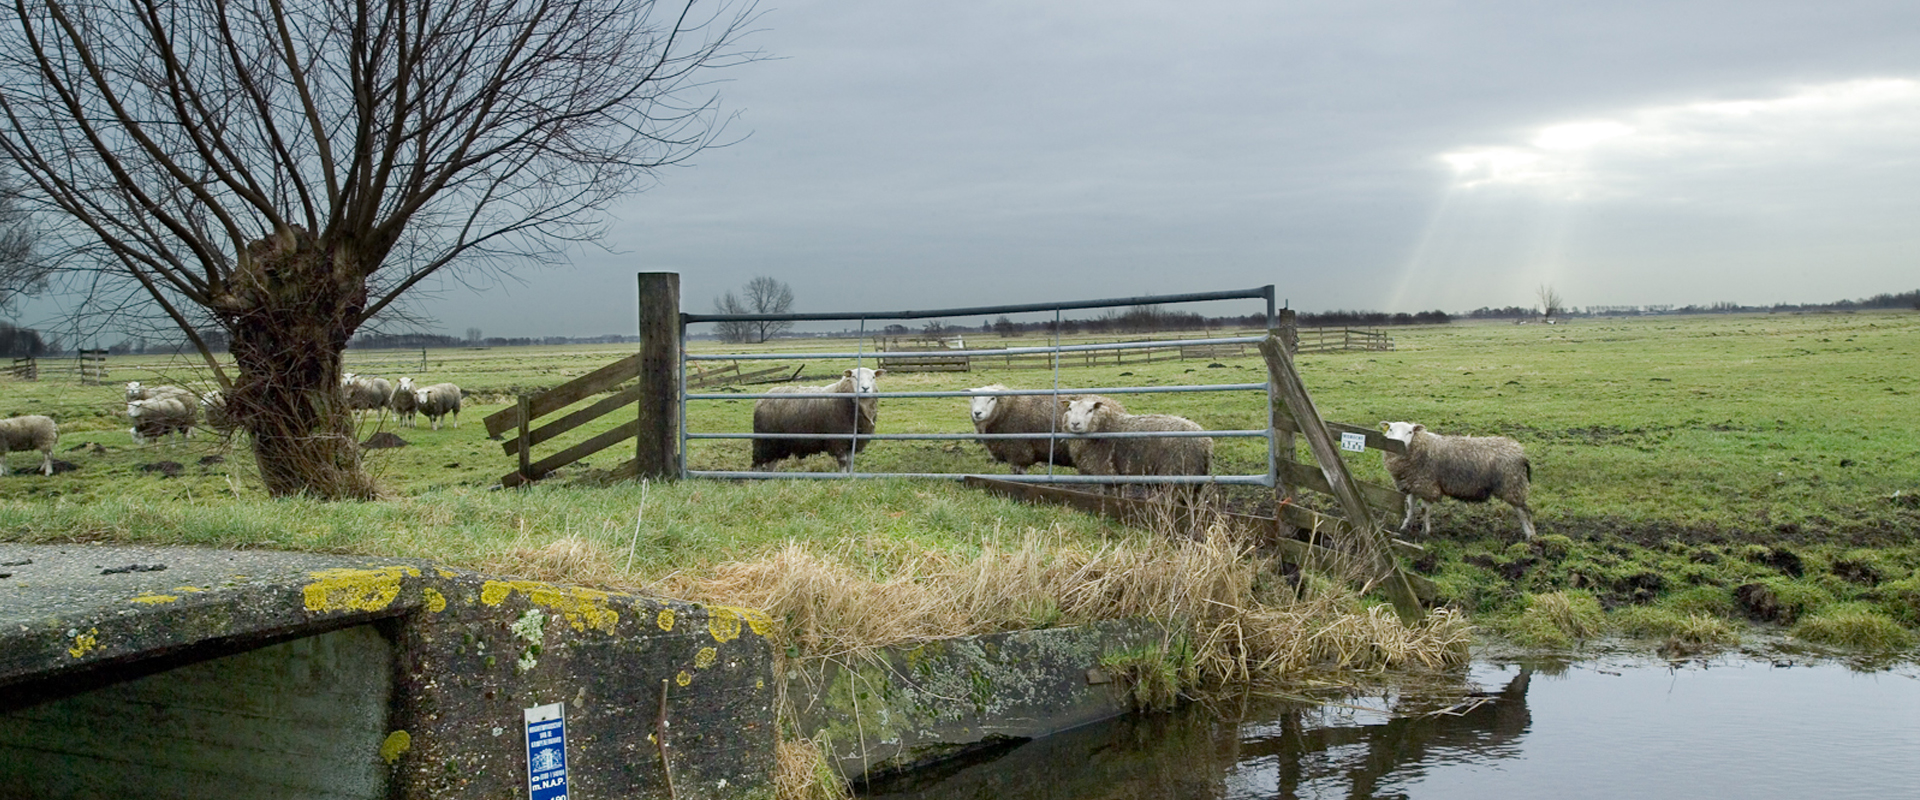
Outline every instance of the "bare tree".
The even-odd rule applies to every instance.
[[[484,334],[481,328],[475,327],[468,327],[465,332],[467,342],[471,345],[480,345]]]
[[[707,78],[711,69],[752,59],[738,44],[754,13],[749,0],[709,8],[698,0],[318,0],[132,0],[110,3],[14,0],[0,34],[0,147],[25,171],[28,202],[60,212],[59,236],[76,285],[137,296],[184,331],[226,386],[229,407],[248,432],[268,492],[357,499],[375,495],[337,389],[343,348],[356,329],[433,276],[557,261],[571,245],[600,237],[607,204],[713,143],[723,125]],[[197,322],[226,329],[238,375],[225,376],[195,331]]]
[[[36,234],[33,217],[26,204],[19,195],[20,186],[0,178],[0,311],[11,311],[22,298],[41,292],[47,285],[48,262],[36,257]]]
[[[749,281],[743,289],[744,298],[730,291],[715,300],[716,313],[733,315],[784,314],[791,311],[794,298],[791,288],[786,283],[767,276],[758,276]],[[723,341],[739,343],[762,343],[791,329],[794,324],[790,321],[762,320],[726,320],[715,323],[715,332]]]
[[[1550,319],[1563,315],[1565,311],[1564,300],[1551,285],[1541,284],[1537,290],[1537,298],[1541,305],[1544,317]]]

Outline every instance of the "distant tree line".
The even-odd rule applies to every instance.
[[[4,348],[4,355],[11,358],[30,357],[37,357],[48,355],[51,351],[39,332],[33,329],[21,328],[8,323],[0,322],[0,348]]]

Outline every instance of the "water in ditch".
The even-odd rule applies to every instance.
[[[1105,800],[1159,798],[1464,798],[1517,797],[1594,798],[1920,798],[1920,667],[1859,670],[1836,664],[1793,666],[1739,659],[1677,666],[1654,662],[1596,663],[1551,666],[1477,665],[1468,674],[1469,693],[1402,690],[1319,705],[1256,699],[1190,705],[1178,712],[1114,720],[868,786],[863,796],[877,800]]]

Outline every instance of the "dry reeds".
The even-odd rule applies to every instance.
[[[1032,531],[1013,549],[985,547],[971,560],[940,551],[896,555],[902,562],[879,578],[855,567],[848,553],[821,553],[794,543],[761,560],[723,564],[706,576],[674,587],[682,596],[759,608],[785,622],[782,643],[805,656],[838,658],[889,645],[938,638],[1124,618],[1150,619],[1192,642],[1192,659],[1201,684],[1279,678],[1319,669],[1376,670],[1399,667],[1439,667],[1464,658],[1470,627],[1455,614],[1437,613],[1418,625],[1406,626],[1387,609],[1363,606],[1351,591],[1324,591],[1303,599],[1284,586],[1262,588],[1261,576],[1272,564],[1255,556],[1251,544],[1221,524],[1191,539],[1160,536],[1088,548],[1046,531]],[[873,544],[855,540],[843,547],[870,554]]]

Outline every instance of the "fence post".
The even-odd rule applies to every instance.
[[[679,277],[678,273],[638,273],[640,356],[638,379],[638,430],[635,461],[637,478],[672,481],[681,475],[678,452],[681,336],[684,329],[680,312]]]
[[[540,476],[531,475],[530,458],[530,427],[531,405],[530,396],[522,394],[517,397],[517,409],[519,417],[518,439],[519,455],[519,476],[530,481]]]
[[[1296,312],[1291,309],[1282,309],[1277,312],[1277,334],[1290,355],[1298,352],[1300,337]]]

